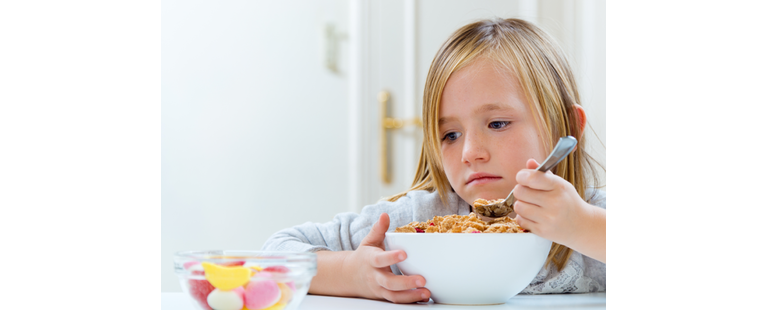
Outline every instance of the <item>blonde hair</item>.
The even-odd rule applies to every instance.
[[[458,29],[442,46],[433,60],[428,73],[423,98],[424,137],[418,166],[411,189],[386,199],[393,202],[413,190],[437,191],[441,200],[445,203],[447,194],[452,189],[443,168],[438,126],[439,110],[443,90],[451,74],[482,58],[490,60],[501,69],[509,70],[517,77],[532,111],[546,149],[551,150],[561,136],[571,135],[579,139],[579,145],[584,145],[579,119],[574,108],[580,101],[575,79],[564,53],[549,35],[531,23],[518,19],[495,19],[475,22]],[[592,164],[597,162],[586,153],[583,147],[578,147],[551,171],[572,184],[580,195],[584,199],[588,185],[587,172],[591,172],[593,186],[597,184],[597,172]],[[559,271],[565,266],[572,252],[568,247],[553,242],[546,264],[554,263]]]

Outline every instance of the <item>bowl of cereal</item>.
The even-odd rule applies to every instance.
[[[317,272],[316,253],[288,252],[234,251],[214,251],[191,251],[179,252],[174,255],[174,269],[180,281],[183,291],[191,297],[191,301],[199,310],[237,310],[246,309],[253,310],[268,309],[273,310],[296,309],[306,295],[312,278]]]
[[[526,288],[543,267],[553,242],[522,229],[512,218],[504,217],[486,222],[473,213],[463,216],[456,215],[438,216],[425,222],[413,222],[386,233],[385,244],[387,250],[405,250],[407,259],[397,264],[398,269],[405,275],[422,275],[426,280],[426,288],[430,290],[433,301],[442,304],[475,305],[502,304]]]

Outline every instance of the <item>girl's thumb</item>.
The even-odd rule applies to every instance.
[[[387,213],[382,213],[378,221],[373,225],[371,230],[367,236],[362,240],[361,245],[378,245],[384,241],[385,234],[388,229],[389,225],[389,218]]]

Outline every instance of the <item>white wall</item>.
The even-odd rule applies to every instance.
[[[588,126],[586,132],[587,150],[601,165],[606,166],[606,64],[606,4],[604,0],[583,0],[577,1],[557,0],[538,1],[538,24],[558,41],[570,57],[571,63],[576,76],[583,106],[587,112]],[[603,190],[607,190],[605,171],[596,166],[601,185],[606,185]]]
[[[342,65],[340,75],[325,69],[321,55],[323,26],[330,21],[343,31],[347,24],[346,1],[196,1],[164,0],[162,4],[162,105],[161,134],[162,246],[160,264],[163,291],[179,291],[180,287],[172,270],[172,256],[175,251],[194,249],[259,249],[270,234],[280,229],[309,221],[328,221],[336,214],[347,210],[347,89]],[[142,229],[141,223],[136,223],[136,229]]]

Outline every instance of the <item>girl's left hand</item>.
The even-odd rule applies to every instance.
[[[584,222],[591,206],[581,198],[572,184],[551,172],[541,173],[535,170],[539,165],[534,159],[529,159],[526,164],[527,168],[520,171],[516,176],[517,184],[514,189],[514,196],[517,200],[512,207],[517,215],[515,219],[521,227],[546,239],[568,246],[578,239],[577,235],[580,233],[579,224]]]

